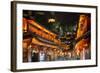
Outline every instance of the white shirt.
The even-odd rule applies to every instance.
[[[44,61],[45,57],[45,54],[40,52],[39,55],[39,59],[40,61]]]

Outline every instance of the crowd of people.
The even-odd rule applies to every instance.
[[[58,61],[71,60],[76,60],[80,59],[80,55],[78,54],[74,51],[66,51],[60,48],[52,48],[48,47],[50,48],[46,47],[42,47],[36,46],[38,47],[31,47],[29,48],[30,50],[29,54],[31,54],[27,56],[30,58],[28,61],[33,62],[37,62],[50,61]]]

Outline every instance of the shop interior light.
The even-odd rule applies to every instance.
[[[49,23],[52,22],[50,23],[55,22],[55,19],[54,18],[50,18],[49,20],[48,18],[48,23]]]

